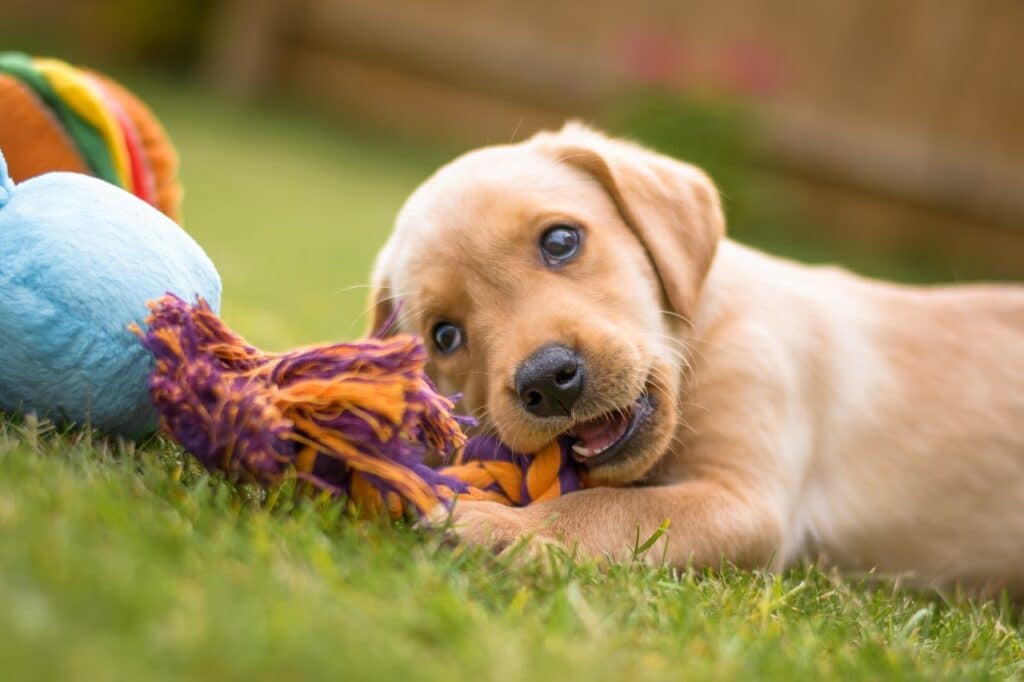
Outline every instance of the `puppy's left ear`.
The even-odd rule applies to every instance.
[[[570,123],[557,133],[540,133],[532,139],[543,151],[590,174],[603,186],[616,205],[621,215],[643,244],[657,272],[668,301],[676,312],[688,320],[692,320],[703,283],[725,230],[725,223],[718,191],[708,176],[696,167],[647,150],[635,144],[613,139],[577,123]]]

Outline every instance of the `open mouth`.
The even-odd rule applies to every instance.
[[[589,467],[601,465],[615,458],[628,444],[632,437],[653,412],[653,403],[645,392],[628,408],[612,411],[578,424],[566,431],[565,435],[572,439],[571,449],[575,460]]]

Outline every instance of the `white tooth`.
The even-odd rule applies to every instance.
[[[572,450],[578,454],[585,457],[590,455],[591,453],[589,449],[582,445],[577,443],[572,445]]]

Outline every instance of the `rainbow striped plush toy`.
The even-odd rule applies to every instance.
[[[176,153],[160,123],[146,106],[117,83],[95,72],[77,68],[56,59],[32,57],[19,53],[0,53],[0,147],[4,152],[11,176],[16,183],[51,171],[64,171],[88,174],[107,181],[137,196],[180,224],[181,189],[177,177],[178,162]]]
[[[461,428],[466,420],[453,415],[453,402],[438,393],[424,371],[426,352],[417,336],[403,335],[309,348],[278,354],[261,353],[231,331],[201,299],[194,306],[171,294],[151,304],[146,330],[135,330],[156,360],[149,388],[164,430],[210,469],[225,471],[231,478],[271,486],[292,474],[315,490],[344,496],[363,512],[399,517],[405,514],[423,515],[460,497],[520,506],[574,491],[583,485],[567,443],[555,442],[535,454],[516,453],[486,435],[466,439]],[[445,456],[451,464],[437,470],[425,464],[430,454]]]

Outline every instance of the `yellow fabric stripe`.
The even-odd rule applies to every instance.
[[[77,69],[62,61],[48,58],[35,58],[32,65],[44,76],[59,97],[80,116],[98,130],[108,146],[122,187],[128,191],[134,193],[134,186],[128,149],[122,130],[116,118],[107,108],[100,95]]]

